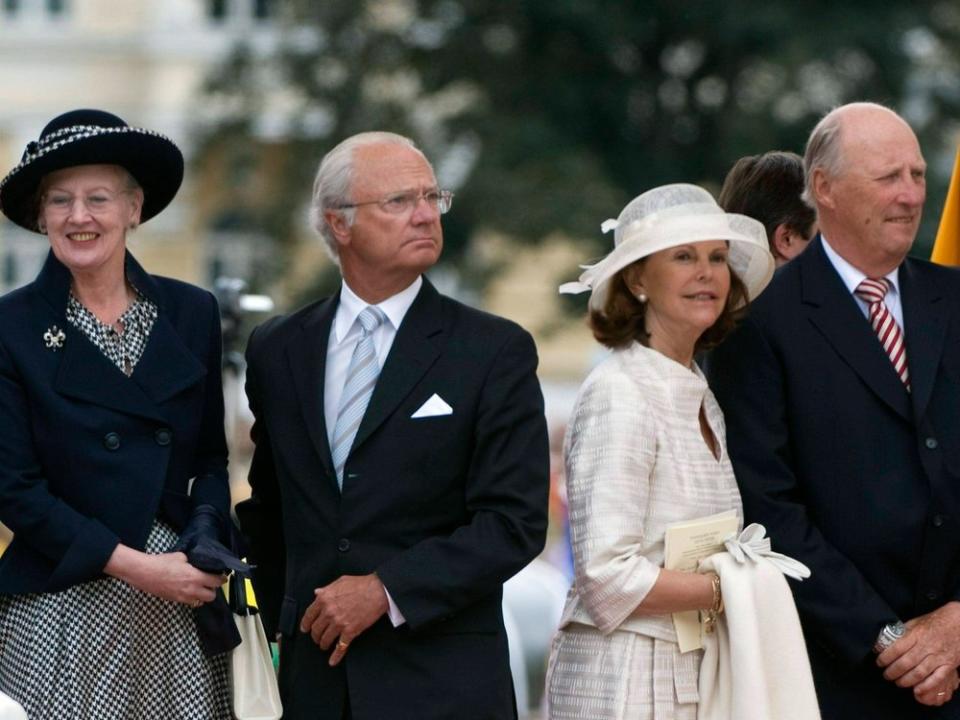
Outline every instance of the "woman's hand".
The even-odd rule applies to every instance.
[[[119,544],[104,568],[105,573],[117,578],[142,591],[172,602],[182,603],[196,607],[213,600],[218,589],[225,581],[225,576],[201,572],[189,564],[185,554],[181,552],[157,554],[147,554]]]

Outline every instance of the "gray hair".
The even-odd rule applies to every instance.
[[[821,169],[826,175],[836,176],[843,170],[843,159],[840,139],[843,115],[849,110],[884,110],[899,117],[893,110],[881,104],[870,102],[853,102],[831,109],[815,126],[807,142],[803,161],[804,165],[805,185],[801,199],[813,209],[817,210],[813,190],[813,177],[815,169]]]
[[[839,173],[842,168],[842,160],[840,138],[841,119],[836,107],[819,121],[812,131],[807,143],[803,160],[804,170],[804,189],[800,198],[810,207],[817,210],[813,189],[813,180],[814,170],[820,169],[827,174],[833,176]]]
[[[363,147],[378,144],[390,144],[408,147],[423,155],[410,138],[391,132],[374,131],[356,134],[342,141],[327,153],[320,163],[315,179],[309,213],[310,226],[317,232],[324,241],[328,254],[335,264],[339,265],[338,246],[334,235],[324,216],[325,211],[336,210],[346,219],[348,226],[354,223],[355,208],[340,208],[351,201],[350,195],[353,177],[355,151]]]

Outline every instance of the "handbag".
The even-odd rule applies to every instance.
[[[0,720],[28,720],[28,717],[23,707],[17,701],[0,691]]]
[[[257,608],[248,604],[246,589],[247,580],[235,573],[229,587],[230,605],[241,640],[240,644],[231,651],[231,688],[233,711],[237,720],[279,720],[283,713],[270,647]]]

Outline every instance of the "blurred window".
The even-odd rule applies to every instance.
[[[272,0],[254,0],[254,17],[259,20],[264,20],[270,18],[272,14],[273,6]]]
[[[63,14],[66,9],[66,0],[47,0],[46,5],[48,13],[53,16],[59,16]]]
[[[20,7],[20,0],[2,0],[2,7],[4,14],[12,16],[18,14]]]
[[[227,14],[227,0],[209,0],[208,5],[208,16],[215,20],[222,20],[226,18]]]

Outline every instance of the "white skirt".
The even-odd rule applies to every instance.
[[[548,720],[696,720],[698,699],[697,683],[702,650],[681,654],[676,643],[628,631],[615,631],[605,636],[596,628],[572,622],[554,636],[546,679]]]
[[[202,653],[191,608],[141,592],[115,578],[102,578],[59,592],[0,597],[0,688],[23,705],[31,720],[63,720],[67,718],[114,720],[118,718],[224,720],[232,718],[228,679],[229,653],[208,658]],[[168,526],[158,521],[153,526],[145,548],[148,553],[163,553],[175,544],[178,535]]]

